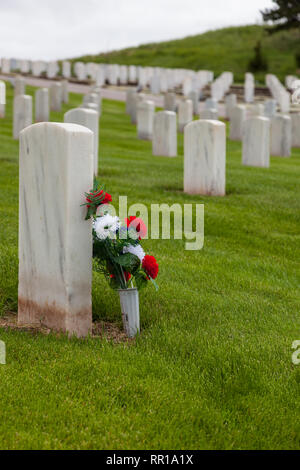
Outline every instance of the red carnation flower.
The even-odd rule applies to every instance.
[[[112,201],[112,197],[109,193],[105,193],[105,197],[104,198],[101,202],[103,204],[107,204],[111,202]]]
[[[125,271],[124,272],[124,276],[127,283],[130,279],[131,277],[131,274],[129,272]]]
[[[112,200],[112,198],[110,194],[106,193],[102,190],[98,191],[92,191],[88,196],[86,199],[87,202],[98,206],[103,204],[107,204],[111,202]],[[88,203],[87,208],[90,208],[90,206]],[[100,198],[102,198],[103,196],[103,199]]]
[[[147,234],[147,228],[145,224],[141,218],[137,218],[136,216],[129,216],[131,217],[125,219],[127,227],[130,228],[135,229],[139,239],[140,240],[146,236]]]
[[[158,274],[159,268],[158,264],[154,256],[146,255],[143,260],[142,262],[142,266],[147,275],[154,279],[156,278]]]

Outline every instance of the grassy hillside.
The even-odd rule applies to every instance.
[[[300,36],[298,30],[280,32],[270,36],[262,26],[254,26],[233,27],[212,31],[199,35],[166,42],[149,44],[104,54],[80,57],[80,60],[110,63],[174,67],[196,69],[212,69],[217,75],[227,69],[233,71],[235,75],[235,81],[242,81],[244,74],[247,70],[249,61],[254,54],[253,49],[257,41],[261,40],[264,53],[268,61],[269,72],[276,73],[282,80],[286,74],[296,73],[296,65],[295,54],[299,48]],[[264,73],[257,74],[257,79],[262,80]]]

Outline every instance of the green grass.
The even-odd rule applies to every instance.
[[[151,286],[140,295],[142,333],[135,343],[127,345],[96,339],[77,340],[18,331],[0,330],[0,337],[7,345],[7,365],[0,365],[0,449],[299,449],[300,423],[299,417],[300,367],[291,363],[292,341],[300,339],[299,294],[299,190],[300,150],[294,150],[291,158],[272,158],[270,169],[248,168],[241,166],[241,144],[228,141],[227,156],[227,196],[223,198],[183,195],[183,173],[182,136],[179,137],[179,158],[152,157],[150,142],[137,141],[135,127],[131,125],[123,103],[104,101],[100,138],[100,176],[116,202],[119,195],[128,195],[128,203],[205,203],[205,246],[200,252],[184,251],[184,241],[148,240],[144,242],[145,251],[156,256],[160,265],[158,294]],[[11,90],[9,86],[7,118],[0,121],[0,260],[1,264],[0,295],[2,312],[17,310],[18,159],[18,143],[11,139]],[[100,276],[95,276],[93,283],[93,317],[120,324],[120,309],[117,295],[111,291]],[[71,95],[70,103],[63,111],[81,102],[81,96]],[[52,120],[62,120],[62,113],[52,113]]]
[[[133,65],[188,68],[193,70],[206,69],[213,70],[217,76],[225,70],[233,71],[236,82],[244,82],[244,73],[248,71],[249,60],[254,56],[254,47],[259,39],[261,40],[263,53],[268,61],[268,73],[274,73],[283,81],[286,74],[295,74],[297,70],[295,55],[299,50],[299,44],[300,38],[298,30],[285,31],[270,35],[262,26],[250,25],[251,26],[231,27],[208,32],[199,35],[166,42],[147,44],[118,51],[96,55],[88,55],[72,60],[76,60]],[[256,73],[256,79],[264,83],[265,72]]]

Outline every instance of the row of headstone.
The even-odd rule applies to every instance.
[[[153,94],[163,93],[173,90],[177,87],[182,87],[183,94],[188,97],[190,93],[197,92],[198,95],[204,86],[213,81],[213,72],[204,70],[196,71],[185,69],[171,69],[159,67],[146,67],[130,65],[130,66],[114,64],[100,64],[91,62],[87,63],[77,61],[73,65],[68,61],[63,61],[60,66],[57,61],[46,62],[39,60],[35,61],[11,59],[2,58],[1,62],[1,69],[3,73],[9,73],[16,70],[25,74],[30,73],[37,77],[44,75],[50,79],[52,79],[60,75],[68,80],[72,75],[72,68],[74,76],[80,81],[84,81],[90,79],[94,81],[97,86],[102,86],[106,83],[113,85],[126,85],[135,83],[141,88],[148,86]]]
[[[277,77],[275,75],[271,74],[267,74],[266,77],[266,84],[270,91],[273,97],[277,102],[282,113],[289,113],[290,109],[290,94],[281,83]]]
[[[233,83],[233,73],[231,72],[223,72],[211,85],[211,97],[218,102],[222,100],[227,92],[228,92],[230,88]]]
[[[230,139],[236,141],[243,141],[245,133],[251,135],[261,126],[264,128],[259,135],[265,135],[266,121],[270,129],[269,145],[271,154],[275,156],[290,156],[292,146],[297,147],[299,142],[299,134],[300,130],[299,123],[299,119],[300,113],[293,113],[290,115],[276,113],[276,103],[271,99],[269,103],[251,114],[247,117],[247,109],[245,105],[238,105],[233,108],[231,112],[230,131]],[[248,129],[252,122],[253,129]],[[256,120],[257,117],[263,118],[260,120]],[[261,144],[255,143],[256,147]],[[250,136],[247,141],[251,141]]]
[[[254,75],[251,73],[246,73],[245,75],[244,94],[244,101],[247,103],[251,103],[254,101],[255,91],[255,82]]]
[[[48,88],[43,88],[35,90],[35,122],[48,122],[49,120],[50,110],[60,112],[62,108],[62,103],[68,103],[68,82],[64,79],[63,81],[53,83],[50,88],[50,94]],[[13,138],[18,141],[19,135],[22,130],[32,124],[33,118],[33,106],[32,97],[26,94],[26,87],[24,77],[16,77],[14,84],[13,119]],[[3,118],[5,113],[5,107],[3,113]]]
[[[4,81],[0,80],[0,118],[4,118],[5,116],[6,98],[6,85]]]

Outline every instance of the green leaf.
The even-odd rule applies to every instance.
[[[114,257],[114,261],[121,266],[130,270],[136,268],[136,266],[140,264],[140,261],[138,257],[130,253],[127,253],[122,255]]]
[[[153,284],[156,290],[157,292],[159,288],[157,284],[154,279],[153,280],[150,276],[149,278],[150,280]]]

